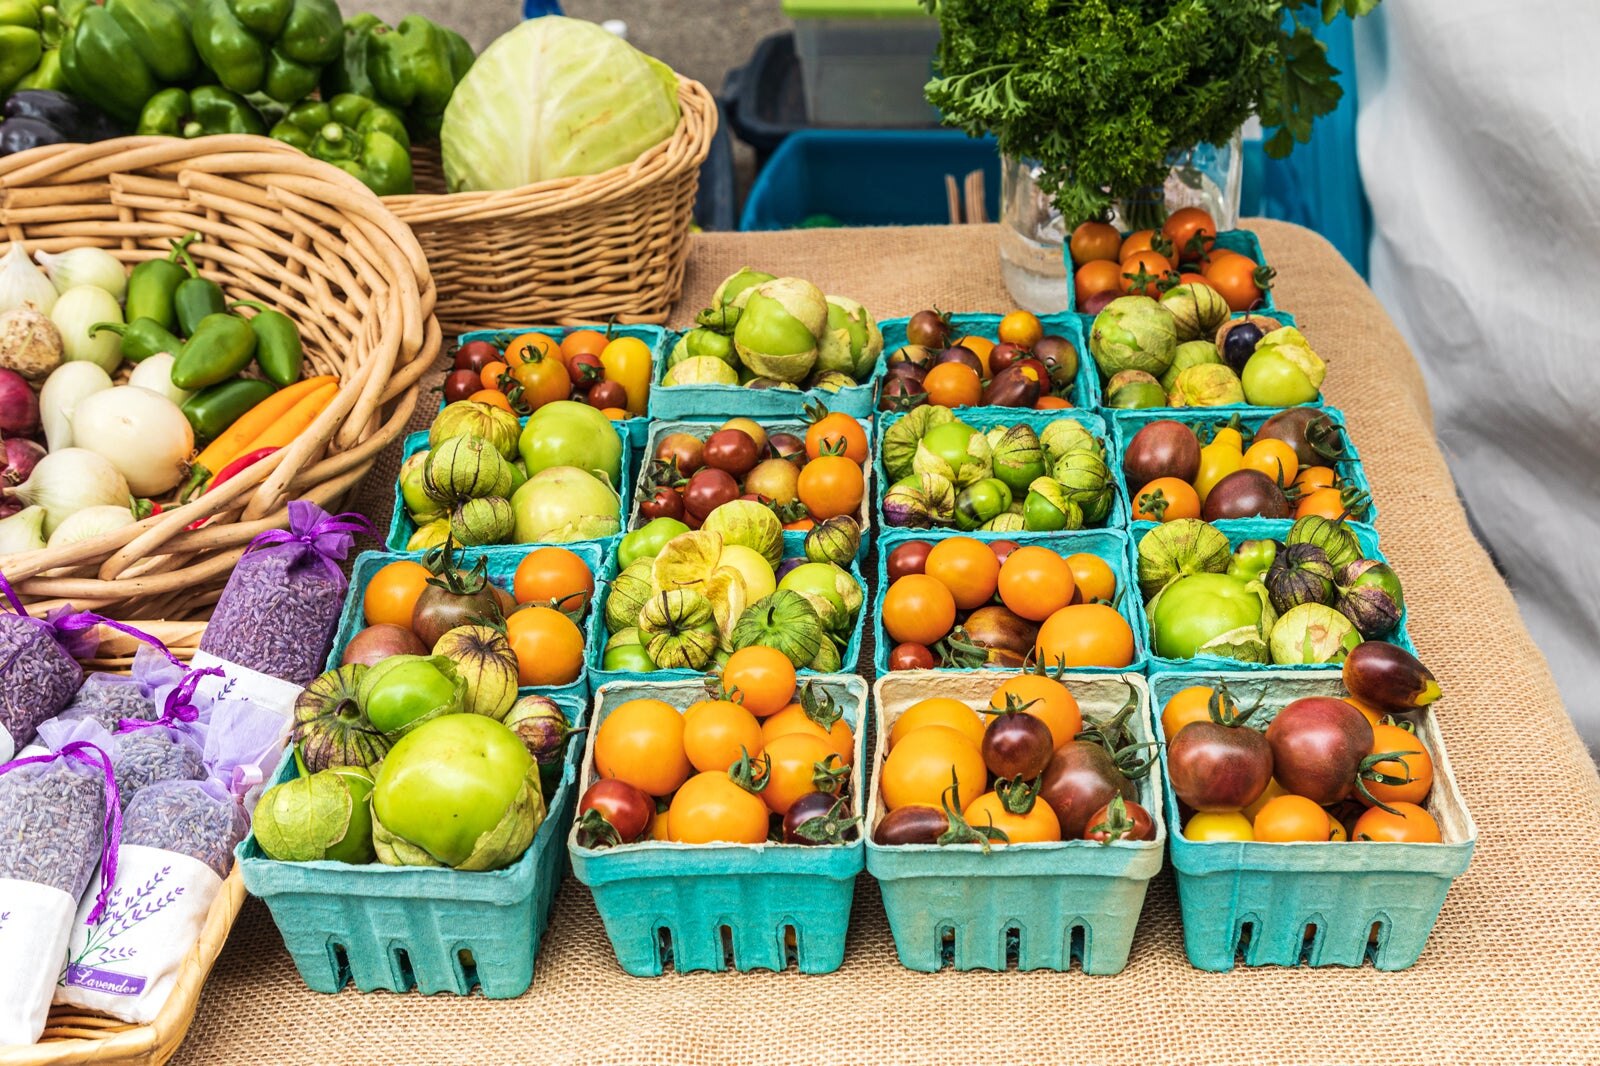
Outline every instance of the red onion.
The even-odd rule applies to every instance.
[[[0,502],[0,519],[8,518],[24,509],[20,503],[7,501],[8,502]]]
[[[0,368],[0,433],[25,437],[37,431],[40,425],[40,408],[37,394],[22,375],[8,368]]]
[[[20,484],[28,479],[38,461],[47,454],[45,447],[34,441],[18,437],[8,437],[0,441],[0,482],[6,488]]]

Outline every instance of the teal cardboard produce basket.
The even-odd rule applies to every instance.
[[[313,991],[335,994],[351,983],[361,992],[377,991],[469,994],[476,985],[487,998],[513,998],[531,985],[535,960],[564,868],[564,840],[575,808],[579,747],[570,744],[560,783],[549,800],[547,816],[526,853],[509,868],[486,872],[348,864],[330,861],[291,863],[268,859],[251,833],[235,850],[247,890],[264,901],[302,978]],[[289,781],[298,775],[292,749],[285,754],[271,783]],[[576,725],[582,722],[586,707],[578,701],[558,696],[557,703]]]
[[[503,350],[512,339],[528,332],[542,333],[559,342],[569,334],[579,329],[592,329],[612,337],[631,337],[641,340],[649,347],[652,355],[652,381],[655,376],[655,369],[664,359],[669,331],[660,326],[648,325],[614,325],[599,324],[591,326],[533,326],[509,330],[475,330],[461,334],[457,341],[458,346],[480,340],[488,342]],[[648,428],[649,419],[647,415],[633,417],[620,421],[619,426],[630,446],[636,449],[643,445]]]
[[[998,845],[985,854],[978,845],[879,845],[868,838],[866,866],[878,882],[900,962],[908,968],[934,973],[948,964],[958,970],[1019,968],[1068,971],[1075,958],[1086,974],[1115,974],[1125,967],[1150,878],[1160,870],[1167,833],[1162,814],[1163,784],[1155,768],[1137,783],[1138,802],[1150,812],[1156,831],[1153,841],[1103,844],[1084,840]],[[876,746],[872,763],[875,782],[866,822],[870,833],[887,813],[875,784],[886,756],[888,732],[901,713],[918,701],[934,696],[956,698],[975,707],[986,707],[998,681],[994,674],[909,671],[880,676],[873,689]],[[1130,686],[1138,692],[1142,706],[1129,723],[1141,741],[1151,740],[1145,679],[1132,674],[1064,677],[1084,713],[1108,718],[1125,704]]]
[[[1244,671],[1275,670],[1335,672],[1341,669],[1341,663],[1296,665],[1257,663],[1209,655],[1186,659],[1176,659],[1160,655],[1148,612],[1150,598],[1141,594],[1137,621],[1143,628],[1144,646],[1149,649],[1149,668],[1152,673],[1160,671],[1231,670]],[[1229,520],[1214,523],[1228,538],[1230,545],[1236,549],[1244,540],[1273,539],[1281,543],[1294,523],[1289,520],[1252,518]],[[1379,549],[1376,529],[1360,523],[1346,523],[1355,535],[1364,558],[1387,562]],[[1395,630],[1380,639],[1397,645],[1414,654],[1416,649],[1407,632],[1409,609],[1405,607]],[[1137,579],[1140,541],[1145,535],[1157,527],[1157,523],[1138,521],[1130,526],[1135,574]],[[1398,576],[1403,588],[1407,575],[1398,572]]]
[[[621,476],[617,488],[619,495],[618,525],[620,530],[630,510],[632,492],[636,483],[639,449],[629,443],[629,432],[619,428],[618,431],[624,442],[621,454]],[[417,527],[406,507],[398,479],[394,487],[394,506],[385,544],[390,551],[400,552],[405,550]],[[428,450],[428,431],[418,431],[407,435],[403,446],[402,462],[420,452]],[[603,537],[586,540],[562,542],[562,546],[571,546],[576,543],[596,543],[609,539]],[[511,545],[527,548],[533,545]],[[635,421],[648,422],[647,418]]]
[[[1242,254],[1252,259],[1260,266],[1268,266],[1258,238],[1254,231],[1246,229],[1222,230],[1216,235],[1215,246]],[[1067,306],[1069,312],[1079,312],[1074,280],[1077,267],[1072,261],[1070,249],[1064,244],[1063,253],[1066,269]],[[1262,303],[1253,313],[1271,313],[1278,310],[1273,291],[1269,288],[1264,291]],[[1085,330],[1093,315],[1083,314]]]
[[[358,556],[351,569],[350,582],[326,668],[337,668],[347,644],[365,627],[363,600],[367,586],[382,567],[398,560],[422,561],[426,553],[368,551]],[[525,556],[535,550],[536,546],[484,546],[460,549],[458,556],[463,562],[463,569],[471,569],[480,557],[487,561],[489,582],[510,593],[517,567]],[[598,607],[591,596],[591,602],[578,625],[584,636],[585,662],[577,678],[564,686],[523,687],[519,694],[563,695],[582,700],[592,691],[588,669],[588,654],[598,639],[603,645],[603,624]],[[609,543],[579,542],[561,546],[576,553],[595,575],[597,590]]]
[[[633,976],[659,976],[668,965],[681,973],[699,970],[785,970],[792,960],[800,973],[829,973],[842,964],[856,878],[864,866],[861,837],[843,845],[727,844],[692,845],[653,840],[600,850],[581,846],[574,829],[567,841],[574,873],[591,891],[620,965]],[[635,698],[662,699],[680,710],[707,696],[704,687],[694,681],[661,683],[619,682],[598,690],[578,787],[584,791],[595,779],[594,746],[598,728],[618,705]],[[836,700],[855,733],[855,772],[851,785],[852,814],[863,812],[867,686],[859,676],[818,674],[811,679]]]
[[[723,420],[655,420],[650,425],[637,475],[637,481],[625,530],[637,529],[648,521],[640,513],[640,505],[648,499],[646,486],[650,473],[650,464],[658,443],[670,433],[688,433],[703,440],[718,428]],[[869,502],[872,498],[870,443],[873,431],[870,421],[858,419],[869,443],[869,458],[863,469],[864,494],[862,505],[853,516],[861,528],[862,534],[856,557],[857,565],[866,565],[871,537],[871,506]],[[804,440],[809,423],[798,419],[781,418],[777,419],[760,419],[759,423],[770,433],[788,432]],[[804,531],[785,530],[786,555],[803,554]]]
[[[985,432],[995,427],[1025,424],[1040,432],[1052,423],[1062,419],[1073,419],[1102,442],[1113,491],[1111,509],[1103,520],[1090,524],[1090,528],[1126,528],[1130,519],[1129,505],[1121,483],[1121,456],[1110,427],[1101,413],[1081,408],[1046,410],[994,407],[952,408],[956,420]],[[888,525],[883,512],[883,496],[898,479],[890,476],[884,461],[884,442],[889,429],[907,416],[901,413],[886,413],[876,418],[872,454],[873,520],[880,536],[900,527]],[[961,532],[952,525],[919,530],[925,535],[937,536]]]
[[[951,533],[987,542],[1006,540],[1023,546],[1034,545],[1045,547],[1064,557],[1081,552],[1099,556],[1109,564],[1117,582],[1116,609],[1128,623],[1134,637],[1134,660],[1122,666],[1102,668],[1073,668],[1079,673],[1143,671],[1148,653],[1144,626],[1140,623],[1141,606],[1132,569],[1131,543],[1126,531],[1101,529],[1046,533]],[[874,667],[879,677],[890,672],[889,657],[895,643],[882,628],[883,603],[889,584],[887,568],[888,557],[895,547],[911,540],[926,540],[935,543],[940,539],[925,536],[926,530],[895,529],[880,538],[872,617],[877,628],[874,649]]]
[[[1077,352],[1077,367],[1069,400],[1075,408],[1092,411],[1101,403],[1100,385],[1095,365],[1088,354],[1086,333],[1082,317],[1070,312],[1038,315],[1045,334],[1065,337]],[[950,318],[950,336],[952,341],[963,336],[980,336],[992,342],[997,341],[999,326],[1004,315],[993,313],[951,313]],[[885,358],[906,344],[909,317],[901,317],[883,321],[880,325],[883,332]],[[1010,411],[1016,408],[985,407],[984,410]],[[973,408],[964,408],[957,412],[969,411]]]
[[[1434,785],[1425,805],[1440,825],[1441,844],[1381,842],[1285,843],[1186,840],[1182,835],[1177,799],[1167,787],[1166,811],[1183,921],[1185,949],[1192,964],[1204,970],[1228,971],[1241,961],[1246,965],[1359,966],[1370,960],[1378,970],[1401,970],[1417,962],[1453,880],[1466,870],[1475,846],[1476,828],[1462,800],[1431,711],[1414,713],[1418,737],[1434,760]],[[1263,704],[1246,724],[1263,731],[1278,711],[1296,698],[1345,695],[1337,676],[1276,672],[1155,673],[1150,683],[1154,713],[1182,688],[1223,680],[1242,707]],[[1166,747],[1162,746],[1162,775],[1167,776]]]
[[[1141,429],[1153,422],[1169,419],[1189,426],[1197,431],[1204,446],[1210,431],[1237,418],[1239,427],[1248,433],[1255,433],[1276,411],[1244,404],[1213,408],[1159,408],[1128,410],[1107,410],[1107,414],[1119,455],[1126,456],[1129,443]],[[1356,448],[1349,434],[1344,414],[1337,408],[1316,404],[1311,406],[1322,412],[1337,429],[1343,445],[1343,458],[1336,460],[1321,460],[1321,465],[1330,465],[1346,484],[1366,494],[1369,502],[1350,521],[1370,526],[1376,525],[1377,505],[1371,501],[1371,486]],[[1115,472],[1121,481],[1131,507],[1137,503],[1136,495],[1142,486],[1126,484],[1120,464]]]
[[[806,404],[821,403],[830,409],[863,419],[871,417],[877,393],[877,385],[886,370],[882,355],[866,381],[836,390],[788,388],[750,388],[744,385],[704,384],[666,386],[662,383],[667,369],[667,358],[681,333],[669,332],[663,353],[657,364],[651,387],[649,414],[655,420],[693,420],[724,419],[738,415],[759,420],[802,417]]]

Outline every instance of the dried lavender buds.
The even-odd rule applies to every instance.
[[[60,761],[21,768],[0,776],[0,878],[12,878],[52,886],[77,899],[82,895],[100,858],[104,813],[103,782],[99,775]]]

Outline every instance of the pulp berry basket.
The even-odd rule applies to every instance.
[[[866,868],[878,880],[900,963],[911,969],[933,972],[943,968],[1005,970],[1013,961],[1018,969],[1070,970],[1075,958],[1086,974],[1115,974],[1125,967],[1150,878],[1160,869],[1167,834],[1162,814],[1163,783],[1154,769],[1137,783],[1137,801],[1149,811],[1156,828],[1153,841],[1104,844],[1084,840],[993,846],[986,855],[978,845],[880,845],[868,838]],[[881,676],[874,686],[876,746],[872,763],[875,781],[887,755],[887,736],[895,720],[911,705],[933,696],[956,698],[975,707],[987,706],[998,681],[993,674],[908,671]],[[1129,723],[1139,741],[1151,740],[1145,678],[1131,673],[1113,676],[1067,676],[1063,679],[1086,714],[1107,718],[1125,705],[1131,686],[1142,704]],[[871,832],[887,812],[875,787],[865,821]]]
[[[328,670],[339,668],[344,650],[353,638],[366,627],[363,602],[367,586],[384,566],[402,560],[422,562],[426,552],[399,553],[368,551],[360,554],[351,567],[350,580],[339,622],[327,662]],[[527,546],[486,546],[461,548],[459,555],[463,569],[471,569],[480,556],[487,562],[487,575],[493,585],[510,593],[517,566],[535,548]],[[584,616],[578,623],[585,642],[585,661],[577,678],[566,685],[547,687],[522,687],[520,695],[564,696],[583,701],[591,691],[587,651],[597,642],[604,643],[600,611],[592,598]],[[606,554],[603,545],[590,542],[581,542],[563,546],[580,557],[598,582]]]
[[[1101,389],[1095,365],[1088,352],[1086,329],[1081,317],[1070,312],[1037,315],[1046,335],[1062,336],[1070,342],[1078,355],[1077,366],[1069,399],[1073,407],[1092,411],[1101,404]],[[982,337],[992,342],[997,340],[1002,315],[990,313],[952,313],[950,317],[950,340],[969,335]],[[908,316],[881,321],[885,358],[907,344]],[[1016,408],[986,407],[985,411],[1009,412]],[[974,408],[964,408],[957,411],[958,417]]]
[[[1170,419],[1194,428],[1205,444],[1205,433],[1216,427],[1226,425],[1237,418],[1238,426],[1248,435],[1256,432],[1273,414],[1274,410],[1244,405],[1202,408],[1111,410],[1106,411],[1116,441],[1119,455],[1126,455],[1129,443],[1139,431],[1152,422]],[[1318,403],[1317,407],[1338,431],[1344,458],[1323,461],[1325,465],[1332,466],[1342,481],[1352,488],[1366,494],[1369,503],[1352,521],[1370,526],[1375,524],[1377,513],[1376,505],[1371,502],[1371,486],[1347,428],[1343,411]],[[1120,466],[1115,472],[1122,483],[1131,506],[1137,502],[1136,496],[1141,486],[1127,484]]]
[[[1082,530],[1067,532],[1037,533],[1006,533],[978,532],[957,534],[988,542],[1006,540],[1023,546],[1034,545],[1042,546],[1064,557],[1081,552],[1098,556],[1108,562],[1116,581],[1115,608],[1127,622],[1134,636],[1134,659],[1124,666],[1103,668],[1073,668],[1079,673],[1118,673],[1143,670],[1148,652],[1144,627],[1140,621],[1141,606],[1132,569],[1130,540],[1125,530]],[[890,584],[887,567],[889,554],[899,545],[911,540],[926,539],[924,530],[895,529],[886,533],[879,541],[876,589],[872,617],[880,620],[874,647],[874,666],[879,677],[890,672],[890,655],[895,643],[881,627],[883,601]]]
[[[246,889],[265,901],[303,980],[315,992],[336,993],[352,982],[360,992],[377,991],[469,994],[477,985],[488,998],[514,998],[529,987],[539,946],[563,872],[563,840],[575,808],[578,747],[570,744],[559,784],[548,800],[547,815],[529,848],[515,864],[493,872],[346,864],[332,861],[293,863],[268,859],[251,833],[236,849]],[[562,696],[555,701],[575,725],[583,724],[583,702]],[[291,749],[272,780],[276,784],[298,776]]]
[[[623,325],[599,323],[587,326],[531,326],[497,330],[479,329],[463,333],[458,338],[458,346],[477,341],[485,341],[504,351],[505,346],[518,336],[528,332],[539,332],[559,342],[568,334],[580,328],[592,329],[605,334],[609,338],[629,337],[642,341],[652,352],[652,369],[665,359],[667,331],[658,326],[646,324]],[[638,416],[622,420],[620,424],[630,448],[643,447],[649,423],[648,416]]]
[[[1417,736],[1434,760],[1434,782],[1426,807],[1440,825],[1441,844],[1381,842],[1285,843],[1186,840],[1180,830],[1178,802],[1168,786],[1167,808],[1187,954],[1193,966],[1223,972],[1237,965],[1360,965],[1369,960],[1378,970],[1400,970],[1414,965],[1423,950],[1452,881],[1466,870],[1476,842],[1476,829],[1457,787],[1432,713],[1415,712]],[[1277,671],[1248,673],[1156,673],[1150,683],[1154,708],[1185,687],[1225,682],[1241,706],[1262,705],[1246,724],[1262,730],[1288,702],[1307,696],[1343,696],[1346,692],[1336,676]],[[1162,773],[1166,774],[1166,747],[1162,746]]]
[[[716,102],[703,85],[681,77],[677,80],[681,119],[672,135],[634,160],[598,174],[555,179],[505,190],[448,193],[437,153],[431,149],[416,153],[417,195],[383,197],[383,204],[416,233],[439,286],[439,316],[446,329],[456,333],[475,328],[510,328],[524,322],[591,322],[616,316],[619,321],[664,323],[682,287],[700,166],[708,154],[717,123]]]
[[[394,487],[394,504],[385,543],[389,550],[399,552],[406,551],[410,539],[418,529],[405,503],[398,478]],[[617,488],[619,495],[619,528],[629,511],[633,487],[637,480],[636,468],[637,460],[636,449],[629,444],[626,433],[619,429],[623,442],[620,460],[621,472]],[[425,430],[410,433],[405,439],[402,452],[402,464],[412,456],[429,449],[429,433]],[[570,547],[579,543],[602,543],[611,537],[599,537],[580,541],[562,542],[562,546]],[[519,545],[527,549],[533,545]]]
[[[1103,520],[1092,524],[1094,528],[1124,529],[1129,521],[1129,506],[1118,475],[1121,465],[1121,456],[1107,422],[1100,414],[1078,409],[1040,410],[997,407],[969,407],[952,409],[956,420],[984,432],[999,426],[1028,425],[1039,433],[1052,423],[1065,418],[1076,421],[1103,443],[1107,468],[1111,471],[1112,498],[1111,509]],[[900,413],[880,414],[875,421],[877,431],[873,443],[873,482],[876,486],[873,519],[881,535],[895,528],[885,521],[882,498],[898,479],[890,476],[884,461],[884,443],[890,428],[908,415]],[[958,533],[954,526],[919,530],[926,538]]]
[[[695,681],[703,686],[707,674],[683,668],[663,668],[647,673],[608,669],[603,666],[605,646],[610,631],[604,619],[613,581],[620,571],[616,554],[616,543],[608,551],[601,579],[597,584],[593,609],[601,619],[596,624],[595,637],[587,644],[588,670],[592,692],[602,686],[624,681],[648,684],[670,681]],[[857,564],[853,564],[847,569],[861,586],[863,598],[862,608],[858,613],[847,644],[841,653],[840,672],[856,672],[862,654],[867,615],[867,585]],[[784,549],[785,559],[805,558],[797,542],[786,539]],[[802,667],[799,673],[803,676],[818,676],[815,671]],[[791,538],[793,533],[786,532],[784,537]]]
[[[1149,672],[1167,671],[1220,670],[1253,671],[1268,670],[1304,672],[1309,671],[1338,671],[1341,663],[1313,664],[1278,664],[1250,662],[1217,656],[1199,656],[1189,659],[1176,659],[1160,655],[1156,638],[1149,614],[1149,604],[1153,598],[1141,594],[1137,622],[1142,627],[1144,644],[1149,650]],[[1213,524],[1227,536],[1231,546],[1235,548],[1248,539],[1273,539],[1281,542],[1294,524],[1288,520],[1252,518],[1221,521]],[[1378,547],[1378,536],[1373,528],[1357,523],[1346,523],[1355,535],[1363,558],[1386,562]],[[1408,611],[1403,609],[1397,628],[1381,639],[1415,654],[1415,647],[1407,632]],[[1158,526],[1155,522],[1137,521],[1130,526],[1136,579],[1139,559],[1139,546],[1143,537]]]
[[[637,475],[637,485],[633,494],[631,510],[625,528],[629,530],[637,529],[648,521],[640,512],[640,506],[647,498],[646,481],[657,444],[667,435],[675,433],[688,433],[704,440],[721,423],[702,421],[654,420],[650,425]],[[868,556],[871,528],[871,517],[867,500],[871,498],[870,476],[872,468],[870,459],[864,466],[863,473],[866,490],[861,507],[853,515],[861,530],[861,540],[856,555],[857,565],[864,565]],[[787,419],[761,419],[759,424],[770,433],[786,432],[804,439],[808,426],[807,422]],[[804,531],[785,530],[786,555],[803,555]],[[869,442],[872,430],[870,423],[858,420]]]
[[[785,970],[791,961],[801,973],[831,973],[842,964],[856,878],[863,866],[861,838],[841,845],[733,844],[685,844],[654,840],[595,850],[580,845],[574,828],[568,844],[574,875],[590,889],[621,967],[633,976],[659,976],[669,964],[680,973],[699,970]],[[640,698],[663,700],[681,711],[707,695],[698,681],[659,683],[617,682],[598,689],[578,787],[584,791],[595,781],[594,748],[600,725],[621,703]],[[853,675],[831,674],[814,676],[811,681],[836,702],[855,735],[851,786],[851,814],[862,815],[867,691],[865,680]]]
[[[671,350],[680,334],[669,334],[666,355],[657,363],[651,386],[649,413],[653,420],[687,420],[722,419],[736,414],[761,420],[781,418],[794,419],[803,416],[806,404],[821,403],[831,410],[864,420],[872,416],[877,384],[884,374],[885,365],[881,356],[868,381],[836,390],[787,388],[750,388],[744,384],[732,385],[707,383],[668,386],[663,383]]]
[[[1252,230],[1244,229],[1222,230],[1216,237],[1214,246],[1247,256],[1261,266],[1267,265],[1258,237]],[[1078,266],[1072,262],[1070,249],[1064,246],[1063,252],[1066,268],[1067,307],[1069,312],[1078,312],[1074,278]],[[1263,293],[1262,306],[1251,313],[1270,313],[1277,310],[1274,293],[1269,287]],[[1084,314],[1085,322],[1091,321],[1094,316]]]
[[[148,137],[46,146],[0,158],[0,255],[18,240],[29,254],[88,246],[102,248],[129,266],[168,255],[170,240],[199,232],[189,249],[204,276],[221,285],[229,300],[260,300],[294,318],[306,350],[306,373],[337,376],[341,388],[331,403],[291,444],[185,505],[166,495],[164,512],[82,542],[0,555],[0,567],[25,601],[43,610],[71,601],[120,617],[204,618],[251,539],[264,529],[287,525],[287,501],[304,498],[336,513],[387,446],[399,437],[417,404],[417,382],[433,365],[441,341],[428,265],[413,234],[353,177],[281,143],[262,137],[218,136],[195,139]]]

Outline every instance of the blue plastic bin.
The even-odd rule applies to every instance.
[[[680,973],[701,970],[785,970],[792,960],[800,973],[829,973],[842,965],[856,878],[864,866],[861,837],[844,845],[725,844],[695,845],[650,841],[597,850],[579,845],[575,830],[569,834],[568,847],[574,873],[591,891],[620,965],[632,976],[658,976],[669,965]],[[696,681],[610,683],[599,689],[579,784],[584,790],[595,778],[593,749],[599,726],[616,707],[633,698],[661,699],[681,710],[706,697],[705,687]],[[838,702],[855,735],[852,814],[863,814],[867,686],[859,676],[817,675],[811,679]]]
[[[327,662],[327,670],[338,668],[346,645],[365,627],[363,600],[367,586],[382,567],[398,560],[423,561],[426,552],[406,553],[367,551],[358,556],[351,569],[350,581],[339,623]],[[470,570],[480,557],[488,561],[487,573],[492,584],[509,592],[517,566],[535,548],[527,546],[487,546],[460,549],[461,568]],[[523,687],[519,694],[562,695],[582,701],[592,690],[588,674],[587,651],[599,640],[603,645],[603,622],[592,597],[589,608],[579,625],[585,640],[585,663],[577,679],[567,685],[555,687]],[[609,553],[607,543],[580,542],[563,546],[580,556],[598,580]]]
[[[1105,444],[1105,460],[1112,473],[1113,500],[1105,520],[1093,524],[1092,528],[1126,528],[1130,514],[1128,502],[1116,472],[1120,470],[1121,458],[1109,427],[1100,414],[1078,408],[1049,410],[996,407],[970,407],[954,409],[957,420],[984,432],[997,426],[1028,425],[1040,432],[1051,423],[1061,419],[1075,420]],[[885,521],[882,504],[884,495],[897,479],[890,477],[883,461],[883,440],[888,429],[906,415],[897,412],[881,414],[875,421],[876,432],[873,443],[874,522],[881,536],[896,528]],[[922,535],[935,536],[959,532],[953,526],[921,530]]]
[[[1083,840],[999,845],[985,854],[978,845],[879,845],[868,838],[866,866],[878,882],[900,962],[908,968],[932,973],[952,964],[956,970],[1046,969],[1067,972],[1075,959],[1086,974],[1115,974],[1126,965],[1149,880],[1161,869],[1167,831],[1162,812],[1164,787],[1156,769],[1136,782],[1139,803],[1150,812],[1156,831],[1153,841],[1103,844]],[[880,676],[873,689],[876,746],[873,757],[874,779],[882,771],[890,726],[910,705],[932,696],[956,698],[975,707],[987,706],[998,681],[991,672],[906,671]],[[1128,723],[1142,742],[1151,740],[1146,681],[1139,674],[1067,676],[1063,679],[1085,712],[1105,719],[1125,705],[1130,685],[1139,694],[1142,707]],[[875,786],[866,821],[874,829],[887,811]]]
[[[1258,238],[1254,231],[1244,229],[1222,230],[1215,237],[1215,246],[1247,256],[1261,266],[1268,266]],[[1077,266],[1072,261],[1070,248],[1064,243],[1063,254],[1067,272],[1067,308],[1070,313],[1078,311],[1074,281]],[[1264,291],[1261,305],[1251,313],[1268,313],[1278,310],[1273,291],[1269,288]],[[1092,321],[1093,315],[1084,315],[1085,318]]]
[[[1466,871],[1478,835],[1454,778],[1433,716],[1426,711],[1415,714],[1418,736],[1434,760],[1436,779],[1426,805],[1440,825],[1442,844],[1350,842],[1330,843],[1196,842],[1182,837],[1177,799],[1170,790],[1164,744],[1161,749],[1173,867],[1176,871],[1186,954],[1196,968],[1225,972],[1237,965],[1359,965],[1368,960],[1379,970],[1405,970],[1419,958],[1453,879]],[[1159,672],[1150,677],[1153,715],[1182,688],[1224,680],[1241,706],[1262,705],[1246,724],[1262,731],[1287,703],[1306,696],[1344,696],[1338,676],[1278,670],[1246,673]]]
[[[1216,408],[1162,408],[1106,411],[1120,456],[1126,454],[1129,443],[1140,430],[1152,422],[1169,419],[1191,426],[1202,433],[1238,417],[1240,426],[1252,434],[1274,413],[1268,409],[1244,406],[1231,406]],[[1321,465],[1331,465],[1342,480],[1371,497],[1371,487],[1350,434],[1342,410],[1327,406],[1316,405],[1340,431],[1344,442],[1345,459]],[[1354,520],[1362,524],[1375,525],[1377,514],[1376,502],[1370,502]],[[1134,496],[1142,486],[1127,484],[1123,478],[1123,486],[1131,507],[1138,502]],[[1120,465],[1116,474],[1122,478]]]
[[[1077,409],[1092,410],[1101,404],[1101,389],[1096,366],[1089,355],[1083,316],[1065,312],[1038,316],[1046,335],[1056,335],[1066,338],[1078,353],[1078,366],[1069,400]],[[1003,315],[987,313],[959,313],[950,315],[952,339],[968,335],[980,336],[992,341],[997,341],[999,325]],[[900,317],[879,322],[884,338],[885,357],[906,345],[909,317]],[[984,410],[1008,411],[1016,408],[989,408]]]
[[[651,423],[638,473],[638,480],[625,529],[632,531],[647,523],[640,513],[640,505],[647,499],[646,482],[649,476],[649,465],[658,443],[667,435],[680,432],[689,433],[703,440],[722,423],[714,421],[658,420]],[[857,565],[864,566],[868,555],[872,526],[868,501],[872,496],[871,476],[872,466],[870,458],[863,471],[866,490],[862,505],[854,516],[862,531],[861,542],[856,555]],[[809,424],[801,421],[760,419],[760,425],[769,432],[787,432],[804,439]],[[787,555],[803,554],[804,532],[786,529],[784,537]],[[872,431],[870,423],[858,419],[870,443]]]
[[[887,572],[888,556],[896,546],[910,540],[938,541],[955,536],[969,537],[986,542],[1005,540],[1024,546],[1032,545],[1043,546],[1063,556],[1084,552],[1099,556],[1110,565],[1117,582],[1116,609],[1128,622],[1134,636],[1135,656],[1131,663],[1118,667],[1076,669],[1077,673],[1119,673],[1143,670],[1149,652],[1140,618],[1141,607],[1132,570],[1132,546],[1126,530],[1107,529],[1038,533],[953,532],[930,536],[934,531],[897,529],[888,531],[879,540],[873,616],[875,623],[874,667],[879,677],[890,672],[889,657],[895,643],[882,628],[883,602],[890,584]],[[993,667],[997,670],[1015,668]]]
[[[514,865],[491,873],[327,862],[289,863],[266,858],[252,833],[235,849],[247,891],[265,901],[302,978],[313,991],[335,994],[352,982],[360,992],[378,991],[469,994],[476,985],[487,998],[511,998],[526,992],[564,867],[564,839],[573,818],[580,748],[570,744],[561,781],[548,804],[548,814],[528,851]],[[587,709],[582,702],[562,696],[554,699],[573,723],[581,726]],[[271,783],[291,780],[298,774],[291,749],[284,756]]]
[[[1147,611],[1149,599],[1141,595],[1138,623],[1144,627],[1143,638],[1149,653],[1149,672],[1169,671],[1230,670],[1247,672],[1286,671],[1297,673],[1335,673],[1343,668],[1341,663],[1298,665],[1255,663],[1214,656],[1201,656],[1185,660],[1169,659],[1158,654]],[[1226,535],[1234,549],[1243,541],[1253,539],[1274,539],[1281,542],[1293,524],[1290,520],[1263,519],[1255,518],[1222,521],[1213,524]],[[1346,523],[1356,536],[1364,558],[1387,561],[1379,550],[1376,529],[1359,523]],[[1415,647],[1407,633],[1408,609],[1404,609],[1396,630],[1381,639],[1415,654]],[[1156,527],[1156,523],[1139,521],[1131,524],[1132,545],[1136,577],[1138,562],[1138,547],[1143,536]],[[1403,586],[1406,577],[1402,574],[1400,578]]]
[[[979,170],[984,172],[988,219],[999,219],[1000,166],[996,142],[991,138],[976,139],[954,130],[839,130],[801,129],[784,138],[758,176],[746,200],[739,227],[743,231],[791,229],[810,225],[861,226],[943,225],[950,222],[945,176],[950,175],[960,184],[968,173]]]
[[[619,526],[629,512],[632,492],[637,480],[638,448],[630,443],[631,432],[618,428],[624,442],[621,455],[621,479],[619,485]],[[406,506],[397,480],[394,487],[394,505],[385,544],[390,551],[403,552],[417,528]],[[428,450],[428,431],[416,431],[405,438],[402,454],[402,462],[419,452]],[[572,547],[586,543],[601,543],[610,537],[565,542],[559,546]],[[642,431],[648,419],[628,419],[629,423],[638,422]],[[527,549],[537,545],[502,545]]]

